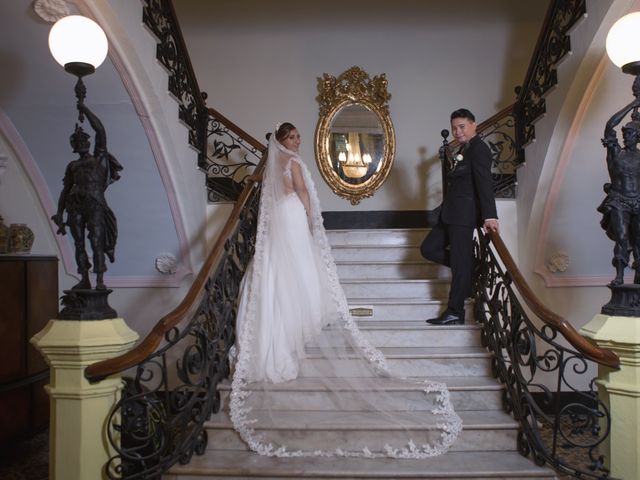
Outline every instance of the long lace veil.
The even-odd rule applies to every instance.
[[[345,294],[340,284],[322,219],[317,193],[309,172],[297,153],[286,149],[272,134],[268,146],[268,155],[262,187],[254,258],[245,276],[237,326],[238,337],[237,354],[229,407],[233,426],[250,449],[262,455],[283,457],[322,456],[425,458],[439,455],[447,451],[462,430],[462,422],[453,409],[446,384],[419,378],[407,378],[391,370],[384,355],[367,340],[350,314]],[[318,306],[322,311],[322,324],[306,343],[296,379],[281,383],[256,381],[255,373],[262,360],[256,352],[256,340],[270,325],[260,306],[261,300],[274,294],[268,282],[263,282],[265,273],[272,266],[266,253],[270,242],[290,242],[290,233],[274,227],[279,204],[292,194],[283,181],[292,161],[300,165],[309,198],[307,212],[312,241],[322,273],[323,295]],[[382,437],[358,430],[364,424],[364,429],[385,431]],[[297,295],[292,284],[290,295]]]

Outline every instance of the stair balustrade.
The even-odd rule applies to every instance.
[[[166,68],[168,75],[168,90],[178,103],[178,118],[188,129],[188,142],[198,153],[198,167],[207,173],[206,183],[208,200],[212,202],[236,201],[243,189],[246,177],[252,173],[259,162],[264,146],[214,109],[206,106],[207,93],[200,90],[171,0],[144,0],[143,13],[143,22],[158,41],[155,58]]]
[[[160,320],[145,339],[127,354],[88,366],[84,375],[93,383],[116,373],[131,369],[132,376],[125,378],[125,388],[107,420],[106,429],[110,446],[115,452],[104,469],[109,479],[144,479],[157,478],[177,462],[187,464],[193,454],[203,454],[208,443],[204,422],[220,409],[220,395],[217,388],[220,381],[230,375],[229,351],[235,342],[235,320],[240,283],[254,251],[260,190],[253,179],[249,179],[236,204],[220,236],[184,299],[175,309]],[[261,173],[264,163],[260,163],[257,171]]]
[[[570,475],[574,478],[607,478],[609,474],[604,457],[598,450],[609,437],[611,425],[611,415],[605,404],[598,398],[592,366],[594,362],[612,368],[619,368],[619,358],[613,351],[595,346],[575,330],[565,319],[546,308],[536,297],[520,272],[499,235],[494,232],[483,233],[478,229],[475,246],[476,271],[474,277],[473,293],[475,318],[482,326],[482,344],[493,354],[492,365],[493,374],[504,384],[503,406],[520,424],[518,436],[518,449],[523,456],[530,456],[540,466],[547,464],[561,473]],[[533,322],[522,302],[538,320]],[[542,434],[544,429],[551,432],[551,436]]]

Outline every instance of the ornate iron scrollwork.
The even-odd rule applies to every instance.
[[[109,416],[107,426],[109,442],[116,453],[107,463],[106,472],[110,479],[141,479],[158,478],[178,461],[186,465],[194,454],[203,455],[207,444],[207,435],[204,424],[211,414],[220,410],[220,396],[216,385],[230,374],[229,351],[235,342],[235,322],[239,285],[254,251],[260,189],[256,189],[241,215],[238,228],[225,244],[225,255],[214,274],[209,278],[199,305],[192,318],[183,327],[170,330],[166,335],[164,345],[139,365],[133,378],[125,378],[125,387],[119,400]]]
[[[179,105],[179,119],[189,128],[188,141],[199,153],[198,164],[201,168],[205,168],[206,144],[206,129],[208,114],[203,95],[199,88],[189,60],[189,56],[170,0],[144,0],[143,15],[143,22],[158,39],[156,58],[167,70],[169,76],[168,83],[168,89]]]
[[[560,61],[571,49],[570,38],[568,33],[578,20],[586,16],[586,0],[554,0],[550,9],[523,86],[516,89],[518,97],[515,107],[517,122],[517,140],[520,146],[526,145],[535,139],[535,128],[533,123],[546,112],[545,97],[549,90],[557,84],[557,72],[556,68]]]
[[[493,160],[492,167],[492,174],[494,182],[494,191],[497,198],[515,198],[517,183],[516,169],[521,165],[520,160],[522,154],[516,141],[515,132],[515,119],[512,111],[507,115],[495,120],[484,126],[478,133],[481,138],[485,141],[490,148]]]
[[[590,380],[586,392],[575,387],[575,379],[588,374],[590,361],[579,353],[560,344],[557,330],[549,325],[539,328],[528,317],[512,288],[510,275],[501,268],[488,244],[488,239],[479,231],[475,242],[476,272],[474,279],[475,318],[482,326],[481,338],[483,346],[493,354],[492,364],[493,374],[504,384],[503,407],[519,422],[518,449],[523,456],[531,456],[538,465],[547,464],[559,471],[575,478],[608,478],[609,471],[604,467],[603,456],[599,454],[598,448],[610,434],[611,417],[607,407],[599,399],[594,386],[595,379]],[[552,435],[543,435],[542,428],[550,431]],[[563,395],[570,400],[563,403],[561,399]]]
[[[247,143],[241,136],[236,134],[215,117],[210,116],[207,125],[207,155],[205,168],[207,175],[208,197],[210,202],[233,201],[237,199],[244,186],[244,181],[252,172],[260,161],[263,151]]]

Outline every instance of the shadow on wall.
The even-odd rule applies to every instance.
[[[434,208],[441,203],[442,197],[440,160],[438,155],[428,156],[428,148],[420,145],[417,150],[418,159],[409,161],[397,157],[390,174],[385,183],[385,187],[389,192],[394,201],[390,209],[407,210],[425,210]],[[403,167],[407,165],[415,165],[415,170],[411,171]],[[415,184],[417,189],[410,188]]]
[[[416,173],[420,181],[419,185],[420,191],[420,197],[425,209],[432,209],[438,206],[442,201],[442,177],[441,162],[439,154],[434,155],[430,157],[427,156],[427,148],[423,146],[418,147],[419,160],[416,167]]]

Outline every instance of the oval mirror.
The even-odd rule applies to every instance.
[[[315,138],[316,161],[323,178],[335,193],[347,199],[355,205],[363,198],[373,195],[385,180],[391,168],[395,154],[395,135],[389,115],[387,102],[391,98],[387,91],[387,82],[384,74],[377,76],[370,80],[368,74],[357,67],[352,67],[337,78],[327,74],[319,81],[319,91],[320,115]]]

